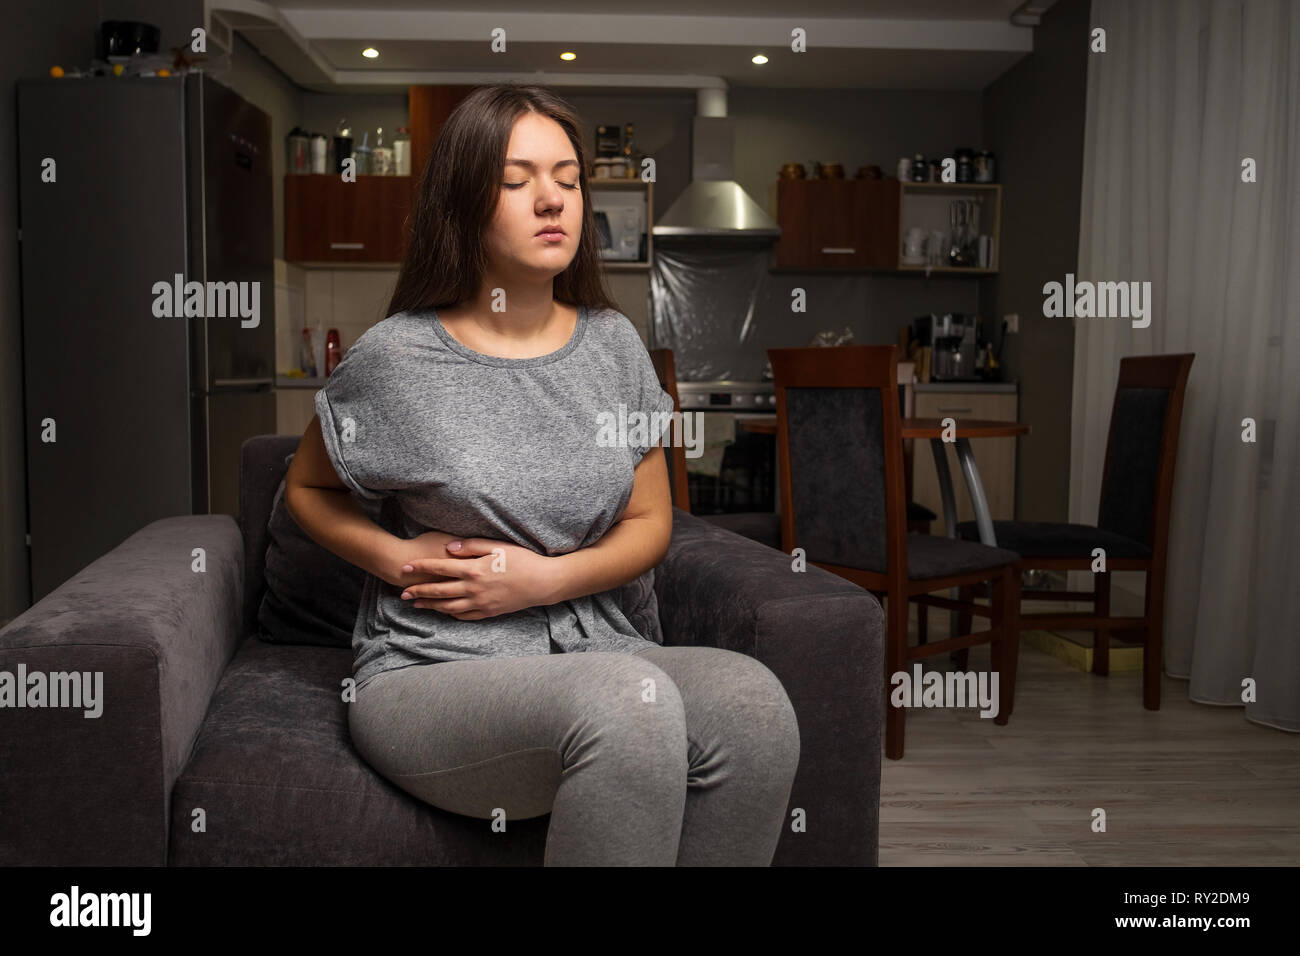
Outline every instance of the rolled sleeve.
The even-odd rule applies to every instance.
[[[652,362],[648,354],[643,349],[639,366],[639,390],[628,408],[645,413],[647,444],[633,443],[632,447],[635,463],[639,463],[651,447],[661,444],[666,434],[671,439],[672,414],[675,408],[672,396],[660,385]]]
[[[381,431],[373,425],[383,419],[382,409],[376,407],[382,396],[381,381],[373,373],[373,359],[370,351],[360,339],[346,354],[313,399],[327,453],[340,480],[355,494],[368,500],[380,500],[389,494],[382,486],[383,451],[376,439]]]

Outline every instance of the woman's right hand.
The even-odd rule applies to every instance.
[[[412,538],[401,541],[385,555],[385,565],[377,576],[392,586],[405,588],[409,585],[451,580],[443,575],[433,575],[423,571],[402,572],[402,567],[414,559],[455,557],[455,553],[447,550],[447,543],[458,540],[463,540],[463,536],[457,536],[438,531],[429,531]]]

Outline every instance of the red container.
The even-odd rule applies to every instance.
[[[341,345],[339,333],[337,329],[332,328],[327,331],[325,349],[325,374],[327,378],[341,361]]]

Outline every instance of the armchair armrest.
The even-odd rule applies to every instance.
[[[713,646],[746,654],[765,664],[781,682],[794,707],[800,730],[801,756],[789,807],[806,810],[806,833],[791,832],[788,819],[772,865],[824,865],[875,866],[877,862],[882,715],[884,698],[884,626],[881,605],[871,593],[814,565],[795,573],[789,555],[714,525],[675,507],[673,537],[667,556],[656,569],[655,581],[665,645]]]
[[[20,673],[49,675],[49,692],[41,705],[27,687],[24,706],[5,705],[0,714],[0,865],[166,865],[171,788],[187,761],[216,686],[242,635],[243,537],[230,515],[172,516],[151,523],[74,576],[0,630],[0,682],[8,671],[14,686]],[[83,698],[66,707],[74,689],[98,696],[92,709]],[[193,570],[198,547],[204,550],[205,571]],[[57,683],[64,706],[53,706]]]

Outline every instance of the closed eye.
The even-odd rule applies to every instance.
[[[575,190],[580,186],[576,183],[569,183],[559,182],[558,185],[568,189]],[[506,188],[515,189],[522,187],[527,183],[505,183],[503,184]]]

